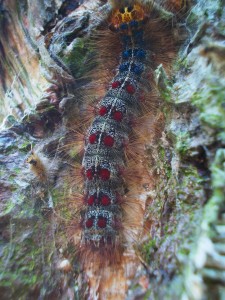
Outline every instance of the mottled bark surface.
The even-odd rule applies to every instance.
[[[85,275],[80,272],[73,245],[66,234],[66,222],[73,214],[68,207],[64,192],[71,187],[64,179],[70,170],[70,161],[76,162],[76,144],[64,151],[64,139],[71,122],[75,120],[83,106],[78,96],[80,90],[89,83],[85,75],[93,67],[91,46],[88,42],[91,34],[97,27],[103,24],[110,8],[106,1],[69,1],[51,0],[33,1],[29,0],[17,1],[1,1],[0,73],[1,118],[5,117],[0,134],[0,227],[1,231],[0,248],[0,299],[88,299],[89,290]],[[123,299],[225,299],[225,134],[224,77],[225,71],[225,4],[224,0],[204,1],[200,0],[191,2],[190,11],[178,22],[186,36],[173,67],[173,78],[168,80],[161,66],[154,73],[163,100],[162,109],[166,119],[166,127],[158,143],[148,145],[149,172],[157,176],[159,184],[151,192],[149,204],[146,210],[146,223],[150,224],[145,240],[134,247],[144,266],[137,271]],[[37,174],[32,173],[26,161],[32,148],[45,155],[48,177],[47,181],[37,180]],[[67,259],[71,262],[71,268],[63,267]]]

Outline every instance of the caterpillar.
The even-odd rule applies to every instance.
[[[43,163],[37,155],[32,151],[30,156],[27,158],[26,162],[30,164],[30,167],[32,171],[40,180],[41,181],[45,181],[47,178],[45,167]]]
[[[174,36],[173,27],[173,13],[167,13],[152,1],[113,1],[112,6],[112,11],[108,20],[109,28],[102,30],[96,40],[100,64],[99,71],[94,70],[93,79],[98,78],[90,94],[99,93],[101,98],[99,102],[94,104],[94,116],[87,128],[80,126],[86,133],[82,160],[82,173],[83,183],[81,183],[82,196],[71,194],[72,207],[79,207],[81,218],[79,224],[71,225],[73,236],[78,252],[78,257],[85,270],[92,270],[93,275],[102,273],[101,279],[109,285],[116,279],[120,282],[128,257],[129,247],[140,234],[148,192],[155,184],[156,173],[149,174],[144,164],[148,164],[145,158],[146,143],[157,143],[161,137],[164,125],[164,116],[160,109],[160,100],[154,80],[154,70],[161,64],[169,75],[171,63],[175,56],[177,47]],[[100,282],[91,284],[91,281],[98,281],[90,276],[89,283],[96,294],[104,283]],[[81,239],[77,244],[77,226],[80,231]],[[118,67],[112,65],[115,61],[119,62]],[[106,299],[103,293],[99,298]],[[135,260],[133,253],[130,261]],[[140,193],[146,196],[140,199]],[[84,123],[81,115],[80,123]],[[125,280],[121,280],[126,287]],[[107,90],[101,87],[108,86]],[[177,6],[179,1],[175,1]],[[112,69],[116,67],[116,72]],[[102,81],[98,79],[102,76]]]
[[[121,38],[123,46],[122,59],[119,69],[111,84],[110,88],[107,92],[104,98],[99,102],[97,114],[87,133],[86,142],[82,164],[84,171],[85,182],[84,185],[85,202],[86,206],[82,222],[83,226],[83,237],[84,243],[88,243],[92,252],[97,250],[102,252],[113,253],[118,249],[119,244],[117,242],[121,225],[121,213],[120,202],[125,192],[125,184],[122,173],[125,166],[124,147],[128,139],[128,135],[130,132],[130,123],[133,114],[138,113],[139,106],[138,99],[134,96],[138,91],[138,86],[139,78],[144,70],[144,62],[146,54],[142,46],[143,40],[143,26],[145,15],[143,8],[138,4],[134,4],[134,6],[122,7],[114,11],[111,22],[111,26],[112,30],[120,31]]]

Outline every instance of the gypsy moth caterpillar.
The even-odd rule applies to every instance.
[[[82,196],[75,191],[69,195],[70,209],[76,211],[68,233],[75,241],[82,268],[88,273],[100,274],[102,282],[98,284],[101,286],[107,281],[106,286],[114,280],[122,281],[126,290],[124,275],[128,261],[137,262],[132,245],[141,235],[146,200],[149,196],[149,192],[157,182],[157,172],[149,172],[145,166],[149,164],[145,156],[145,149],[160,141],[164,125],[164,119],[160,107],[161,102],[154,80],[153,71],[161,64],[169,74],[171,63],[176,53],[176,47],[173,34],[173,14],[169,13],[163,18],[158,6],[153,1],[114,1],[112,13],[108,21],[111,31],[102,28],[95,38],[99,67],[94,69],[92,77],[98,81],[93,81],[90,91],[84,90],[85,98],[100,98],[93,111],[93,122],[90,121],[91,112],[87,110],[85,119],[89,119],[89,128],[83,125],[83,116],[80,117],[80,127],[77,121],[74,127],[74,132],[71,136],[71,140],[77,140],[76,135],[77,127],[85,132],[85,141],[82,160],[83,173],[82,182],[75,168],[70,175],[69,181],[78,181],[77,190],[81,191]],[[113,270],[117,270],[118,274],[112,280]],[[90,285],[94,284],[95,278],[90,279]],[[99,298],[104,299],[104,291]],[[106,274],[107,270],[111,278]],[[80,219],[78,220],[80,210]]]

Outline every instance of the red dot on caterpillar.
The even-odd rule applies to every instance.
[[[86,222],[86,226],[87,228],[91,228],[93,226],[93,222],[94,222],[93,218],[89,218]]]
[[[122,120],[123,116],[122,112],[119,111],[115,111],[113,114],[113,119],[119,122]]]
[[[92,134],[89,136],[89,140],[90,144],[94,144],[95,143],[97,139],[97,135],[96,134]]]
[[[135,92],[135,88],[132,84],[128,84],[127,86],[126,84],[126,91],[130,94],[134,94]]]
[[[112,86],[113,89],[117,89],[116,88],[120,87],[121,84],[120,81],[117,81],[113,82],[111,86]]]
[[[92,169],[88,169],[86,172],[86,177],[90,180],[92,180],[94,175]]]
[[[110,147],[112,147],[114,143],[114,138],[109,135],[107,136],[105,136],[103,140],[104,145]]]
[[[99,115],[104,116],[107,112],[107,108],[104,106],[102,106],[99,110]]]
[[[103,228],[105,228],[107,223],[107,219],[103,217],[99,217],[98,220],[97,225],[98,223],[98,227]]]
[[[100,169],[98,175],[99,173],[100,180],[101,178],[104,182],[105,181],[109,180],[110,176],[110,171],[107,169]]]
[[[110,203],[111,202],[109,197],[107,195],[103,195],[101,198],[101,204],[104,206],[108,206]]]
[[[95,195],[91,195],[88,199],[87,202],[89,206],[90,204],[90,206],[94,204],[95,199]]]

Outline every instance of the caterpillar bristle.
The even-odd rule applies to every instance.
[[[67,170],[67,174],[63,174],[61,179],[65,180],[70,188],[67,193],[68,193],[68,197],[70,197],[71,190],[75,190],[77,192],[82,190],[83,184],[83,168],[81,167],[79,162],[74,162],[71,164],[69,164],[69,168]],[[66,177],[66,178],[62,178],[64,177]]]
[[[124,248],[122,244],[123,239],[118,237],[116,241],[111,242],[110,240],[106,245],[104,241],[95,242],[91,241],[88,243],[82,243],[78,250],[78,256],[83,263],[84,268],[85,267],[90,267],[90,262],[93,262],[92,263],[97,270],[100,270],[105,268],[109,266],[114,267],[114,268],[121,263],[122,257],[123,252]]]
[[[56,173],[58,169],[58,162],[57,158],[51,159],[45,155],[43,153],[38,147],[36,150],[32,149],[26,160],[26,163],[28,163],[31,171],[34,174],[38,181],[47,186],[54,181],[54,178]]]

